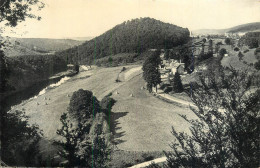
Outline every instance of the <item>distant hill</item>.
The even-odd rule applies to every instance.
[[[126,21],[118,25],[99,36],[91,40],[86,42],[79,46],[57,53],[59,55],[63,57],[70,63],[74,63],[76,62],[83,63],[92,62],[96,59],[102,58],[110,55],[114,55],[120,53],[141,53],[149,49],[158,48],[169,48],[186,43],[189,39],[190,34],[188,29],[177,26],[172,24],[166,23],[150,18],[142,18],[138,19],[134,19],[130,21]]]
[[[70,37],[69,39],[80,41],[88,41],[96,37],[89,36],[87,37]]]
[[[204,29],[194,30],[193,29],[192,34],[197,35],[205,35],[218,34],[222,35],[220,34],[231,33],[245,33],[255,31],[260,31],[260,22],[256,22],[252,23],[244,24],[233,27],[226,29]]]
[[[48,54],[67,49],[83,43],[84,42],[70,39],[57,39],[37,38],[22,38],[8,37],[4,37],[5,41],[7,42],[4,51],[6,56],[10,57],[24,55],[37,55]]]
[[[259,30],[260,32],[260,22],[256,22],[254,23],[250,23],[237,26],[233,27],[229,29],[228,29],[227,33],[240,33],[238,32],[244,33],[248,32],[257,31]]]
[[[225,34],[225,32],[228,30],[226,29],[197,29],[199,30],[194,30],[192,31],[192,35],[214,35],[212,34],[216,35],[220,35]]]

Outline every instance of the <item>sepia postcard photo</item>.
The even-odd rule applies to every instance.
[[[260,0],[254,0],[0,0],[0,167],[71,167],[94,168],[260,168]]]

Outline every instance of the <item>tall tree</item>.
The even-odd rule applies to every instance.
[[[183,87],[180,75],[177,70],[175,74],[172,82],[173,90],[175,93],[179,93],[183,92],[184,88],[183,90]]]
[[[259,136],[260,124],[260,93],[259,86],[253,86],[251,82],[253,76],[243,71],[238,71],[233,68],[226,68],[219,76],[211,75],[215,73],[213,72],[208,76],[202,76],[200,82],[199,87],[192,92],[192,100],[198,108],[190,108],[197,117],[196,119],[189,119],[185,116],[181,116],[191,125],[189,134],[183,132],[179,133],[173,128],[171,133],[176,137],[177,141],[171,145],[173,151],[168,153],[166,151],[167,161],[167,167],[171,168],[186,167],[221,167],[225,168],[240,167],[259,167],[260,150],[260,141]],[[252,92],[255,87],[259,88],[256,92]]]
[[[151,53],[151,54],[145,61],[142,68],[144,72],[143,73],[143,77],[144,79],[147,83],[147,87],[150,93],[152,91],[152,87],[155,87],[157,92],[157,85],[161,83],[161,79],[159,70],[159,66],[161,62],[160,55],[160,50],[156,50],[156,51]]]

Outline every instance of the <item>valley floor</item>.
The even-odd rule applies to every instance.
[[[183,114],[193,118],[193,114],[187,106],[182,106],[169,103],[159,99],[148,92],[147,90],[141,89],[145,84],[145,83],[142,77],[141,65],[131,65],[126,67],[126,71],[120,72],[123,67],[103,68],[97,68],[89,71],[85,71],[73,77],[63,84],[53,89],[49,90],[44,94],[12,108],[12,110],[24,110],[28,116],[30,116],[29,122],[38,124],[43,131],[45,137],[50,140],[57,139],[56,130],[61,126],[60,117],[66,110],[69,104],[70,96],[79,89],[91,90],[96,97],[100,100],[105,96],[112,92],[112,96],[117,102],[113,107],[110,116],[109,123],[113,136],[113,140],[118,149],[128,151],[157,151],[168,150],[170,149],[169,145],[174,139],[171,133],[171,127],[174,126],[179,131],[188,131],[189,124],[178,115]],[[121,82],[114,82],[118,77]]]

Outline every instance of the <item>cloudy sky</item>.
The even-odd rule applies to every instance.
[[[98,36],[121,22],[135,18],[144,17],[151,17],[166,22],[189,28],[191,30],[208,28],[213,29],[227,28],[241,24],[260,21],[260,0],[42,0],[46,3],[46,7],[41,11],[36,13],[42,17],[42,21],[28,20],[20,24],[13,30],[16,33],[5,33],[5,35],[13,36],[26,37],[64,38],[77,37]]]

